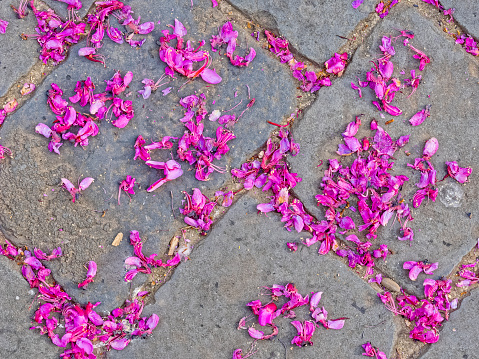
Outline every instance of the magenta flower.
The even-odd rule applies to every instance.
[[[432,275],[434,270],[438,269],[438,262],[433,263],[417,262],[412,261],[408,261],[403,263],[403,269],[409,269],[409,277],[412,281],[416,280],[419,273],[423,272],[426,274]]]
[[[16,100],[17,99],[13,99],[5,104],[3,108],[6,114],[13,112],[17,108],[18,104]]]
[[[119,187],[118,198],[118,203],[120,206],[120,200],[121,190],[125,191],[130,198],[130,202],[131,201],[131,197],[130,194],[135,194],[134,190],[135,180],[137,180],[129,175],[127,175],[126,179],[122,181]]]
[[[78,200],[80,193],[87,188],[93,183],[94,179],[90,177],[87,177],[82,180],[79,184],[78,190],[68,179],[62,177],[62,187],[66,189],[71,194],[73,203],[77,200]]]
[[[102,63],[105,67],[105,60],[104,56],[100,54],[96,54],[96,49],[92,47],[83,47],[85,48],[80,48],[78,52],[78,55],[84,57],[93,62],[97,62]]]
[[[158,162],[149,160],[144,163],[149,166],[158,169],[163,169],[165,177],[153,183],[147,190],[147,192],[151,192],[155,190],[165,183],[181,176],[183,172],[180,164],[173,160],[170,160],[166,162]]]
[[[362,354],[363,356],[374,357],[377,359],[387,359],[387,358],[384,352],[379,351],[377,348],[372,347],[371,343],[369,342],[366,343],[362,345],[362,346],[365,351],[366,352]]]
[[[120,71],[117,71],[111,79],[107,81],[105,81],[107,84],[105,91],[110,91],[114,94],[112,95],[117,95],[124,91],[128,86],[131,83],[133,76],[132,72],[130,71],[125,74],[123,78],[121,76]]]
[[[4,147],[0,145],[0,159],[4,159],[6,158],[5,155],[12,157],[12,152],[9,148],[5,147]]]
[[[448,175],[453,178],[460,183],[465,183],[468,181],[468,177],[470,176],[472,172],[472,168],[468,167],[464,168],[459,167],[459,165],[454,161],[450,162],[446,162],[447,167]]]
[[[62,251],[60,247],[54,249],[50,255],[45,254],[44,252],[37,248],[34,248],[34,254],[38,259],[43,260],[49,261],[56,258],[60,257],[62,255]]]
[[[135,160],[138,158],[142,159],[143,161],[147,161],[151,159],[149,152],[144,148],[145,141],[141,135],[139,135],[136,141],[134,146],[135,150],[135,154],[134,159]]]
[[[95,262],[94,261],[90,261],[88,265],[88,269],[86,279],[82,282],[78,284],[78,288],[81,288],[86,287],[89,283],[93,282],[94,278],[96,275],[97,270],[97,266]]]
[[[298,244],[295,242],[287,242],[287,246],[292,252],[296,252],[298,248]]]
[[[291,344],[295,344],[298,346],[303,346],[308,344],[313,346],[313,342],[311,340],[315,330],[315,324],[309,321],[305,321],[302,323],[298,321],[292,321],[291,323],[297,330],[298,331],[297,336],[295,336],[291,342]]]
[[[351,4],[351,6],[355,9],[359,7],[363,2],[363,0],[353,0]]]
[[[342,73],[344,69],[348,59],[348,57],[347,53],[344,53],[340,55],[336,53],[335,53],[333,57],[332,57],[327,61],[325,62],[326,70],[329,73],[340,76]]]

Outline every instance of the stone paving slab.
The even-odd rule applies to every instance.
[[[366,18],[375,8],[377,1],[365,0],[359,8],[353,9],[350,0],[333,1],[321,0],[320,1],[300,0],[289,1],[285,0],[229,0],[230,3],[267,29],[277,31],[288,39],[292,47],[311,60],[321,63],[327,60],[347,41],[337,36],[348,37],[358,22]]]
[[[225,57],[214,56],[213,66],[224,79],[220,85],[212,86],[199,79],[164,97],[159,90],[146,100],[137,97],[137,90],[141,89],[141,80],[146,77],[157,80],[164,72],[165,65],[159,62],[156,41],[161,33],[158,26],[141,49],[136,50],[126,44],[118,45],[106,39],[101,52],[107,56],[107,68],[76,55],[77,48],[85,46],[84,42],[73,48],[70,57],[51,74],[37,90],[31,101],[6,120],[2,130],[2,144],[12,149],[16,155],[7,166],[2,166],[0,177],[6,185],[2,187],[1,206],[3,210],[2,220],[4,231],[14,243],[51,248],[61,245],[67,256],[52,265],[56,279],[76,298],[85,299],[98,294],[111,310],[120,303],[129,287],[113,276],[121,276],[123,260],[133,252],[128,239],[130,229],[139,230],[141,237],[147,238],[145,253],[164,253],[174,232],[186,224],[180,219],[178,209],[184,196],[181,192],[197,187],[211,195],[231,178],[229,173],[214,173],[207,182],[197,181],[187,162],[182,164],[184,175],[150,194],[144,190],[163,174],[150,168],[139,161],[133,161],[135,140],[140,133],[148,142],[167,135],[181,137],[185,128],[179,120],[183,115],[183,108],[178,105],[180,97],[203,92],[207,94],[208,110],[228,110],[242,100],[241,106],[231,112],[239,115],[249,102],[246,84],[250,86],[251,96],[256,98],[256,103],[237,123],[234,130],[237,139],[231,142],[231,150],[217,165],[228,168],[237,167],[266,142],[272,127],[266,120],[276,121],[294,111],[296,83],[287,70],[242,31],[238,43],[238,51],[254,46],[258,56],[248,68],[234,68]],[[77,80],[85,80],[89,75],[97,86],[96,92],[104,91],[104,81],[112,77],[115,70],[120,70],[123,76],[127,71],[133,71],[134,79],[130,87],[135,117],[125,129],[119,129],[104,121],[99,125],[100,132],[84,150],[67,143],[60,148],[61,156],[48,152],[48,140],[34,131],[36,124],[42,122],[51,125],[55,117],[47,104],[46,93],[53,81],[63,89],[65,99],[72,95]],[[144,21],[162,19],[163,29],[177,17],[187,26],[193,40],[209,39],[222,24],[214,10],[208,8],[210,21],[206,27],[199,19],[200,10],[178,3],[172,13],[173,4],[163,4],[157,11],[141,16]],[[95,177],[95,182],[76,203],[71,203],[69,194],[58,187],[63,176],[76,183],[78,177]],[[99,260],[99,276],[90,295],[76,288],[85,273],[82,266],[90,260]],[[117,206],[118,185],[128,175],[135,177],[140,186],[130,203],[128,197],[123,193],[121,206]],[[171,158],[170,150],[158,150],[152,155],[154,160],[165,161]],[[110,245],[118,231],[126,234],[121,247],[115,248]],[[217,124],[206,120],[205,134],[214,137]],[[131,1],[130,6],[140,15],[145,5],[145,1]],[[186,81],[183,77],[168,85],[177,89]]]
[[[406,163],[412,163],[415,157],[421,157],[424,142],[433,136],[439,140],[439,150],[432,160],[440,180],[446,174],[445,161],[457,161],[462,166],[477,168],[478,160],[474,150],[479,130],[474,124],[479,114],[476,98],[479,91],[478,78],[478,60],[466,53],[425,18],[414,8],[399,3],[357,51],[344,76],[334,82],[332,87],[321,89],[315,102],[293,131],[294,137],[301,145],[301,154],[290,159],[294,171],[303,176],[303,181],[294,190],[315,215],[322,216],[324,211],[316,206],[314,195],[319,193],[318,188],[329,158],[336,158],[337,144],[342,143],[342,133],[349,122],[353,121],[356,115],[363,114],[363,128],[357,137],[370,136],[369,123],[374,116],[393,138],[411,133],[410,143],[404,148],[411,152],[411,156],[397,154],[396,171],[410,177],[410,183],[404,186],[406,198],[412,198],[419,175],[406,167]],[[477,195],[478,188],[473,183],[476,176],[473,171],[470,184],[463,186],[449,178],[439,184],[440,194],[436,203],[429,203],[413,210],[415,238],[411,246],[395,239],[399,234],[399,224],[379,229],[376,244],[385,243],[395,252],[384,264],[380,261],[378,266],[408,290],[421,295],[424,275],[420,275],[416,283],[411,282],[402,268],[403,261],[420,260],[439,261],[439,268],[435,273],[436,277],[447,275],[455,265],[476,243],[479,232],[477,216],[468,217],[465,213],[476,213],[478,209]],[[363,99],[358,98],[357,91],[351,89],[351,81],[357,82],[357,75],[363,81],[372,64],[368,62],[381,56],[378,46],[383,35],[396,35],[395,29],[407,29],[415,32],[415,38],[410,42],[417,48],[425,51],[431,60],[422,73],[423,79],[416,93],[407,100],[410,90],[397,95],[394,104],[403,110],[403,115],[397,117],[391,125],[384,124],[393,117],[388,115],[383,120],[371,102],[374,98],[370,89],[363,89]],[[395,44],[396,54],[393,58],[396,74],[404,69],[409,77],[409,69],[418,68],[418,60],[413,59],[411,53],[403,48],[402,41]],[[420,127],[413,128],[406,121],[427,104],[432,104],[431,115]],[[458,194],[462,197],[454,208],[446,198],[447,193]],[[320,160],[325,160],[325,165],[318,167]],[[348,164],[350,159],[342,159]]]
[[[479,8],[476,2],[472,1],[464,1],[446,0],[442,0],[441,3],[446,9],[453,8],[455,9],[453,16],[456,21],[471,35],[477,40],[479,36]]]
[[[39,51],[40,47],[35,39],[23,40],[20,35],[23,33],[28,34],[35,34],[35,27],[37,23],[32,11],[30,9],[28,15],[22,19],[18,19],[16,15],[10,7],[10,2],[3,0],[0,3],[0,19],[8,21],[9,23],[5,34],[0,34],[0,47],[2,54],[11,54],[14,56],[1,56],[0,61],[0,97],[5,95],[12,84],[22,75],[26,73],[38,60]],[[20,88],[17,95],[20,98]],[[14,6],[19,6],[15,1]]]
[[[2,304],[2,309],[0,312],[0,358],[17,358],[21,359],[32,358],[58,358],[60,351],[50,343],[48,337],[39,335],[38,330],[30,330],[32,317],[36,308],[35,305],[30,309],[36,293],[30,287],[20,274],[18,266],[12,261],[2,256],[0,259],[0,285],[2,289],[0,292],[0,301]]]
[[[396,337],[392,314],[380,305],[375,291],[360,279],[343,264],[329,257],[319,257],[315,251],[306,249],[293,253],[285,250],[285,242],[297,240],[298,234],[284,231],[278,215],[266,217],[255,214],[257,201],[248,195],[241,198],[194,251],[189,261],[179,266],[170,280],[155,295],[156,303],[145,308],[150,313],[158,313],[161,322],[148,340],[134,340],[126,349],[120,352],[110,352],[109,357],[117,359],[155,357],[182,358],[226,358],[231,356],[233,350],[240,347],[247,350],[251,340],[246,332],[236,329],[239,320],[250,312],[245,304],[258,298],[267,303],[269,297],[259,296],[260,287],[265,285],[295,283],[300,293],[304,294],[314,291],[324,291],[320,304],[326,308],[330,318],[349,317],[343,329],[338,331],[318,328],[313,337],[314,346],[299,348],[289,344],[296,332],[287,319],[279,320],[279,339],[286,346],[287,357],[302,358],[322,357],[333,358],[362,358],[362,344],[369,340],[388,354]],[[258,352],[254,357],[260,359],[285,357],[285,348],[277,339],[257,343]],[[308,319],[308,309],[299,307],[296,311],[298,321]]]
[[[479,305],[479,293],[476,289],[471,295],[463,300],[461,304],[460,309],[452,313],[448,322],[444,326],[439,340],[436,344],[431,345],[429,349],[420,359],[449,358],[474,359],[478,359],[479,355],[477,343],[477,309]]]

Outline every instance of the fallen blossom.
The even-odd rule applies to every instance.
[[[78,190],[68,179],[62,177],[62,187],[64,188],[71,194],[73,203],[78,199],[81,192],[86,189],[93,183],[94,179],[90,177],[85,177],[79,184]]]
[[[412,281],[416,280],[418,275],[422,272],[426,273],[424,274],[432,275],[434,270],[438,269],[438,262],[433,263],[421,262],[407,261],[403,263],[403,269],[408,269],[409,271],[409,277]]]
[[[479,283],[479,273],[475,273],[467,268],[475,267],[477,263],[473,263],[469,264],[463,265],[457,275],[464,279],[462,280],[455,285],[458,287],[462,287],[474,285],[474,284]]]
[[[12,151],[8,148],[0,145],[0,159],[4,159],[7,157],[5,157],[6,155],[12,157]]]
[[[362,353],[363,356],[374,357],[377,359],[387,359],[386,355],[385,353],[380,351],[376,348],[372,346],[370,342],[368,342],[362,345],[362,346],[365,351],[365,353]]]
[[[17,108],[18,104],[19,103],[15,100],[17,99],[14,99],[8,102],[3,106],[3,110],[4,110],[6,114],[12,113]]]
[[[94,278],[96,275],[97,269],[97,265],[94,261],[90,261],[88,264],[88,271],[86,277],[86,279],[82,282],[78,284],[78,288],[82,288],[86,287],[89,283],[93,282]]]
[[[296,321],[292,321],[291,323],[296,329],[298,331],[297,336],[295,336],[291,342],[291,344],[295,344],[298,346],[303,346],[306,344],[313,345],[313,342],[311,340],[315,330],[315,324],[307,320],[302,322]]]
[[[339,54],[335,53],[333,57],[332,57],[327,61],[325,63],[327,73],[331,73],[338,76],[341,76],[342,72],[343,72],[348,59],[348,57],[347,53]]]
[[[193,188],[193,194],[191,195],[185,192],[186,200],[183,208],[180,208],[180,213],[185,216],[184,218],[184,222],[189,225],[196,228],[200,229],[203,231],[208,231],[212,223],[212,219],[209,217],[212,211],[216,205],[216,202],[210,200],[197,188]]]
[[[227,44],[226,55],[229,58],[232,65],[240,67],[244,66],[248,66],[251,61],[255,58],[256,54],[255,50],[252,48],[250,48],[249,53],[243,57],[233,54],[236,48],[238,32],[233,30],[233,25],[228,21],[220,28],[218,36],[213,35],[210,41],[212,51],[216,52],[220,45]]]
[[[170,160],[166,162],[158,162],[149,160],[144,163],[152,168],[161,169],[165,172],[164,173],[165,177],[153,183],[147,190],[147,192],[151,192],[155,190],[165,183],[177,178],[181,176],[183,172],[179,163],[173,160]]]
[[[131,194],[135,194],[134,189],[134,187],[136,179],[129,175],[127,175],[126,179],[121,182],[119,186],[118,199],[118,203],[120,206],[120,200],[121,190],[125,191],[130,198],[131,201],[130,193]]]
[[[460,168],[456,161],[450,161],[452,162],[447,162],[445,163],[447,167],[448,175],[453,178],[460,183],[464,184],[464,183],[468,182],[468,178],[471,174],[472,172],[472,168],[470,167]]]

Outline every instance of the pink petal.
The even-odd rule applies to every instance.
[[[222,80],[222,78],[213,70],[206,68],[201,72],[201,74],[200,75],[204,81],[205,81],[211,84],[217,84],[221,82]]]

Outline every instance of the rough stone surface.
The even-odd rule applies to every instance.
[[[21,359],[32,358],[58,358],[60,351],[51,344],[48,337],[39,335],[38,331],[30,330],[32,317],[36,308],[32,303],[34,301],[36,292],[30,289],[29,285],[20,274],[19,267],[12,261],[2,256],[0,258],[0,285],[2,289],[0,292],[0,303],[2,303],[2,309],[0,312],[0,358],[17,358]]]
[[[347,41],[337,36],[348,37],[358,22],[367,17],[374,9],[377,1],[367,0],[357,9],[352,8],[350,0],[335,2],[324,0],[317,1],[301,0],[290,1],[286,0],[229,0],[230,3],[245,13],[264,28],[276,31],[287,38],[292,47],[311,60],[321,63],[325,61]]]
[[[479,293],[476,289],[471,295],[463,300],[461,304],[460,309],[451,314],[449,321],[445,323],[438,342],[430,347],[429,350],[419,359],[448,358],[478,359],[479,355],[477,348],[477,339],[474,334],[477,330],[477,317],[472,313],[476,313],[479,303]]]
[[[10,3],[6,0],[0,0],[0,19],[8,21],[9,23],[5,34],[0,34],[0,47],[2,54],[11,54],[14,56],[0,56],[0,97],[5,95],[12,84],[22,75],[26,73],[37,61],[40,47],[35,39],[23,40],[20,35],[23,33],[28,34],[35,34],[36,21],[32,11],[29,9],[29,15],[19,20],[16,15],[10,7]],[[20,97],[20,88],[16,96]],[[0,106],[4,106],[3,102]]]
[[[415,8],[407,8],[405,4],[398,4],[357,51],[344,76],[334,82],[332,87],[320,89],[317,99],[293,131],[294,137],[301,145],[301,153],[290,160],[294,169],[304,180],[294,189],[310,211],[319,217],[323,216],[323,210],[316,206],[314,195],[318,194],[322,176],[330,158],[336,158],[337,145],[342,142],[341,134],[356,115],[363,114],[363,125],[357,137],[370,136],[369,125],[371,118],[375,118],[394,138],[411,133],[410,142],[404,149],[412,153],[408,158],[400,151],[395,162],[395,173],[407,175],[410,179],[403,192],[408,201],[412,198],[420,175],[407,167],[405,163],[412,163],[415,157],[421,157],[424,142],[433,136],[439,140],[439,150],[432,160],[438,173],[437,178],[441,180],[446,173],[445,161],[456,161],[462,166],[477,167],[478,159],[474,151],[478,130],[474,124],[479,112],[475,99],[479,91],[478,78],[478,60],[457,46],[428,20],[421,16]],[[395,238],[400,234],[397,220],[394,225],[379,229],[378,238],[373,244],[386,243],[394,253],[385,263],[379,261],[378,266],[390,275],[403,287],[418,294],[422,294],[422,283],[426,276],[422,273],[415,283],[410,281],[402,267],[404,261],[427,260],[440,263],[434,278],[449,274],[453,267],[473,246],[479,234],[477,218],[470,219],[465,213],[474,213],[478,211],[477,187],[471,184],[461,185],[449,178],[439,184],[440,194],[436,202],[425,203],[419,208],[413,210],[415,238],[411,246]],[[395,29],[410,29],[417,35],[411,42],[416,48],[424,50],[431,60],[422,73],[423,79],[416,93],[409,98],[410,88],[397,95],[393,103],[403,110],[403,115],[397,117],[391,125],[384,124],[393,117],[388,115],[383,119],[371,102],[374,98],[370,88],[362,89],[363,97],[359,98],[356,90],[351,89],[351,81],[357,83],[357,75],[362,81],[371,67],[370,61],[381,56],[378,46],[383,36],[396,35]],[[418,60],[413,59],[411,51],[407,51],[400,40],[395,43],[396,53],[392,60],[395,66],[395,74],[401,79],[409,75],[410,69],[418,69]],[[426,104],[432,104],[431,115],[422,125],[412,128],[407,120],[418,111],[424,108]],[[457,194],[449,194],[443,187],[459,189],[465,193],[461,200]],[[442,204],[452,199],[460,202],[459,207]],[[350,163],[352,159],[342,158],[343,163]],[[322,159],[325,164],[317,167]],[[398,74],[405,69],[406,75]],[[470,90],[464,91],[465,85]],[[475,178],[474,172],[471,181]]]
[[[226,215],[196,249],[189,262],[183,264],[175,272],[174,277],[155,294],[156,303],[147,307],[148,311],[157,313],[160,317],[159,327],[149,339],[134,341],[123,351],[110,353],[112,358],[172,357],[179,358],[215,358],[230,357],[235,348],[247,350],[251,340],[246,332],[236,330],[239,319],[251,313],[246,306],[248,302],[259,299],[266,303],[269,297],[259,296],[260,287],[294,282],[300,293],[306,294],[312,291],[323,291],[320,304],[325,307],[330,318],[348,317],[344,329],[337,331],[318,328],[313,337],[314,346],[290,349],[295,330],[289,323],[291,319],[278,319],[279,329],[278,339],[258,343],[256,358],[283,358],[286,350],[288,357],[303,358],[322,356],[329,358],[362,358],[361,344],[369,340],[389,354],[395,337],[393,318],[378,302],[376,292],[363,282],[343,264],[330,257],[319,257],[315,251],[306,248],[295,253],[288,252],[285,245],[286,241],[298,240],[298,234],[285,231],[277,215],[267,217],[255,215],[257,201],[245,195]],[[308,319],[308,308],[302,307],[295,310],[299,321]]]
[[[181,137],[186,127],[178,120],[183,116],[183,108],[178,105],[179,98],[205,91],[209,110],[219,109],[225,111],[242,102],[232,113],[240,114],[249,102],[246,84],[250,86],[251,96],[256,98],[256,104],[243,115],[233,130],[237,138],[230,143],[231,151],[215,164],[228,169],[237,167],[266,142],[271,128],[266,122],[290,114],[295,105],[295,81],[284,67],[262,50],[243,31],[238,43],[238,50],[255,45],[258,56],[248,68],[234,68],[225,57],[214,56],[213,66],[223,78],[222,84],[212,86],[199,79],[178,89],[186,81],[182,77],[169,84],[174,90],[166,97],[159,90],[146,100],[137,96],[145,77],[157,80],[163,73],[165,66],[158,60],[158,47],[155,43],[161,33],[158,26],[140,50],[135,50],[126,44],[118,45],[107,39],[101,51],[107,58],[107,68],[77,56],[76,51],[83,43],[73,48],[71,56],[50,75],[38,89],[31,101],[6,120],[2,130],[2,144],[13,149],[15,157],[2,167],[0,176],[6,185],[2,187],[0,203],[4,233],[15,243],[39,246],[48,250],[61,244],[67,256],[52,264],[56,278],[66,290],[82,302],[99,297],[110,310],[123,302],[130,287],[121,280],[123,260],[133,252],[129,242],[129,231],[135,229],[146,239],[145,253],[164,253],[174,232],[184,224],[177,212],[184,195],[180,192],[197,187],[211,195],[223,186],[231,175],[214,172],[207,183],[198,181],[187,163],[181,163],[184,173],[180,178],[165,185],[153,193],[147,193],[145,189],[164,174],[133,159],[135,139],[141,134],[148,142],[167,135]],[[35,126],[40,122],[51,125],[55,117],[47,104],[46,94],[52,82],[57,83],[64,91],[64,99],[73,95],[76,82],[90,76],[97,87],[96,93],[104,91],[105,81],[111,78],[117,68],[123,74],[132,70],[134,78],[129,90],[136,116],[125,129],[119,129],[104,121],[99,125],[100,133],[83,149],[66,143],[60,148],[61,156],[48,152],[48,140],[35,132]],[[170,6],[159,9],[163,23],[162,29],[176,17],[184,21],[193,40],[209,39],[220,24],[212,13],[208,27],[200,28],[188,24],[204,25],[193,17],[189,5],[176,5],[174,14],[169,14]],[[94,177],[95,181],[75,204],[70,201],[70,195],[58,187],[63,176],[76,184],[78,177]],[[76,288],[86,272],[82,266],[90,260],[99,260],[98,278],[87,293]],[[132,175],[140,186],[131,200],[123,193],[121,206],[117,206],[118,185],[127,175]],[[170,150],[156,150],[152,155],[154,160],[165,161],[171,158]],[[217,123],[206,120],[204,133],[215,138]],[[112,247],[111,243],[119,231],[125,232],[125,239],[119,247]],[[137,14],[142,14],[142,2],[136,1],[129,4]],[[159,19],[156,13],[142,16],[143,21]],[[74,106],[79,111],[87,112],[88,108]]]
[[[454,19],[471,35],[477,39],[479,38],[479,8],[476,2],[470,1],[444,0],[440,2],[446,9],[455,8],[455,11],[453,15]]]

